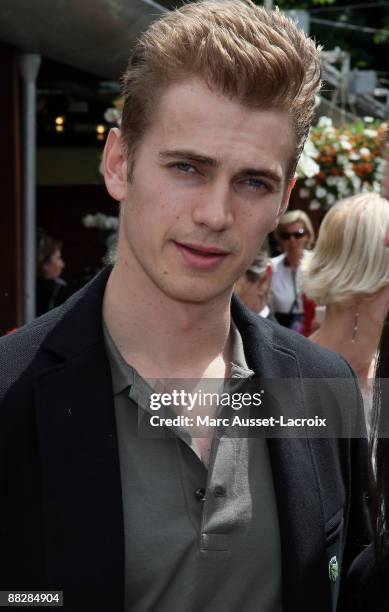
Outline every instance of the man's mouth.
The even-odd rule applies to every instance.
[[[212,267],[220,263],[228,256],[228,252],[215,246],[207,246],[190,243],[181,243],[174,241],[175,245],[183,258],[185,263],[191,267],[204,269]]]
[[[176,243],[194,252],[205,256],[208,255],[227,255],[228,253],[224,250],[217,247],[209,246],[197,245],[199,244]]]

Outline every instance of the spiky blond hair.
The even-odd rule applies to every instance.
[[[289,170],[293,173],[313,118],[316,93],[320,87],[320,69],[319,48],[288,18],[278,10],[267,11],[248,0],[227,0],[217,1],[208,0],[201,2],[188,4],[165,15],[153,23],[138,41],[129,60],[123,79],[124,104],[122,122],[122,136],[130,157],[151,121],[162,92],[171,84],[182,82],[192,77],[200,77],[211,90],[235,100],[252,109],[284,111],[289,114],[296,138],[295,151]]]

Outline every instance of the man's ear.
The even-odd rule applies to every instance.
[[[287,187],[285,189],[280,206],[275,219],[271,230],[269,231],[274,231],[278,225],[279,221],[282,216],[286,211],[289,203],[291,192],[294,187],[298,177],[295,175],[288,183]]]
[[[121,140],[121,134],[119,128],[112,128],[109,133],[105,146],[103,156],[104,179],[108,191],[112,198],[119,201],[125,200],[127,189],[127,157],[126,152]]]

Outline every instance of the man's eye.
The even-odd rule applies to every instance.
[[[267,183],[260,179],[254,178],[249,178],[243,181],[243,183],[251,189],[255,191],[263,190],[264,189],[269,191],[270,187]]]
[[[174,164],[174,167],[180,171],[184,173],[193,173],[197,170],[190,164],[182,162],[179,162]]]

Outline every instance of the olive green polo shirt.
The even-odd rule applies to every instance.
[[[188,431],[177,427],[170,430],[168,437],[143,438],[138,435],[138,419],[149,409],[147,399],[148,385],[123,358],[104,327],[106,346],[112,373],[122,486],[125,544],[125,611],[144,612],[282,612],[281,553],[278,517],[271,469],[266,439],[229,437],[227,430],[214,436],[208,469],[204,465]],[[241,336],[233,324],[231,377],[244,379],[253,376],[246,363]]]

